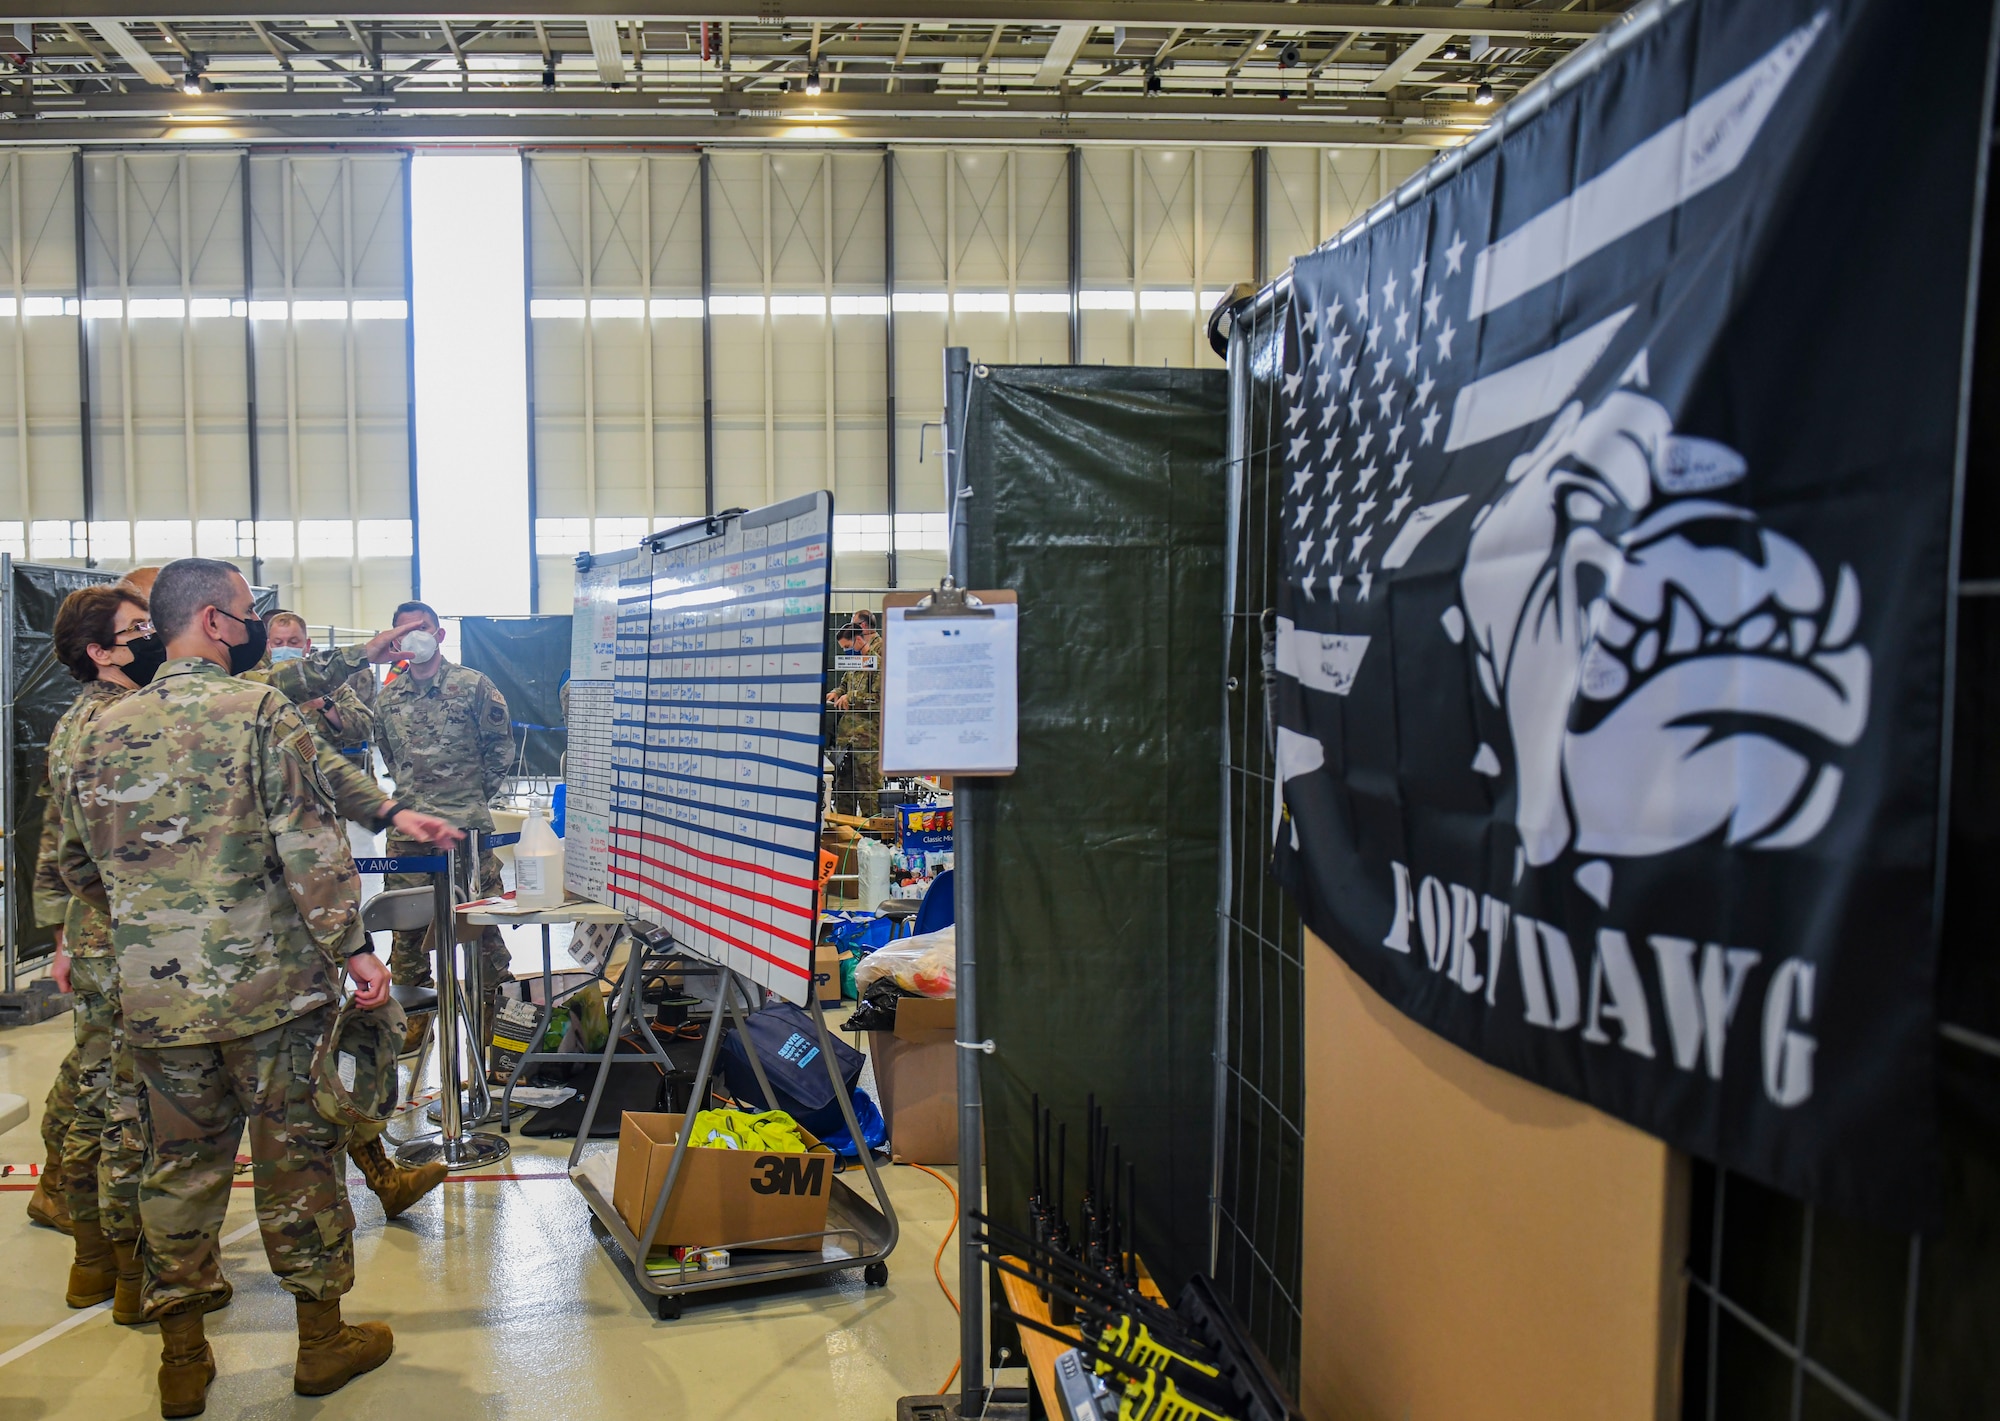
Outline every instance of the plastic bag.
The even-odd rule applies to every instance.
[[[871,982],[886,976],[908,992],[927,997],[950,997],[955,995],[955,929],[948,927],[936,932],[893,941],[868,956],[856,968],[856,988],[864,996]]]

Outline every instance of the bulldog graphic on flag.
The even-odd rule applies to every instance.
[[[1420,196],[1293,264],[1284,336],[1253,356],[1253,425],[1283,493],[1274,633],[1275,866],[1313,929],[1396,1005],[1471,1051],[1781,1187],[1882,1218],[1915,1218],[1925,1186],[1869,1160],[1871,1149],[1928,1160],[1943,643],[1978,122],[1957,137],[1963,184],[1911,190],[1903,207],[1852,208],[1838,176],[1882,140],[1849,117],[1847,50],[1889,23],[1869,1],[1738,6],[1691,0]],[[1988,78],[1970,61],[1958,77],[1975,97]]]

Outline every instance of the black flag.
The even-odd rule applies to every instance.
[[[1616,49],[1599,68],[1395,215],[1295,263],[1274,441],[1285,465],[1284,582],[1279,595],[1276,864],[1311,926],[1394,1005],[1473,1053],[1790,1192],[1899,1224],[1922,1217],[1933,1177],[1934,938],[1945,640],[1992,7],[1955,2],[1939,20],[1964,43],[1941,68],[1901,50],[1892,3],[1689,0]]]

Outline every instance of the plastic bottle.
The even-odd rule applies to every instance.
[[[531,811],[522,827],[520,840],[515,847],[514,862],[517,909],[538,910],[559,907],[564,901],[563,843],[557,838],[547,818],[540,811]]]
[[[892,851],[885,845],[876,840],[865,837],[857,843],[857,856],[859,880],[858,907],[864,911],[875,911],[880,903],[890,896],[892,877]]]

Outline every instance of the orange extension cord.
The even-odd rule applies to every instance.
[[[930,1175],[944,1185],[950,1193],[953,1201],[953,1214],[952,1223],[934,1256],[933,1271],[939,1286],[956,1312],[961,1311],[959,1302],[945,1283],[941,1274],[941,1262],[943,1254],[958,1226],[959,1216],[959,1197],[955,1188],[946,1177],[923,1165],[914,1164],[910,1166]],[[951,1372],[936,1394],[942,1395],[947,1392],[959,1373],[960,1363],[955,1361]]]

